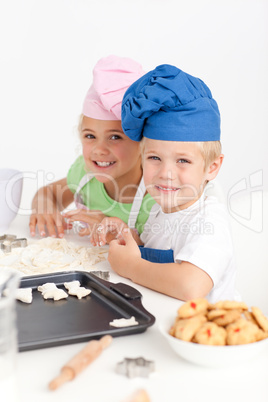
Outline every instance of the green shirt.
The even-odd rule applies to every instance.
[[[104,215],[111,217],[118,217],[126,223],[128,223],[129,214],[133,203],[121,203],[114,200],[108,195],[103,184],[94,178],[93,178],[81,189],[80,193],[83,199],[85,206],[92,210],[98,210],[102,211]],[[69,170],[67,177],[67,182],[68,186],[73,193],[75,193],[82,178],[86,173],[84,160],[82,155],[78,157]],[[139,214],[135,226],[139,233],[141,233],[150,213],[151,208],[155,204],[155,200],[148,194],[146,194],[143,199]]]

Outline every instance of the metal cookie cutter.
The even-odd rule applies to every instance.
[[[151,361],[147,360],[142,357],[137,357],[139,358],[126,358],[121,362],[117,363],[116,367],[116,371],[117,373],[126,375],[129,378],[133,378],[138,376],[143,377],[148,377],[150,373],[154,371],[155,369],[155,365],[153,361]]]
[[[17,236],[15,235],[7,234],[2,235],[4,236],[0,236],[0,248],[3,252],[7,253],[11,252],[12,249],[18,247],[26,247],[27,245],[27,239],[25,238],[17,238]]]
[[[84,222],[80,221],[74,221],[73,224],[73,229],[76,234],[76,232],[78,233],[83,230],[87,228],[88,226],[88,224]]]
[[[105,280],[109,281],[110,277],[110,272],[108,271],[104,271],[98,270],[100,271],[91,271],[89,272],[100,278]]]

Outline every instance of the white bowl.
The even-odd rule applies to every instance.
[[[183,341],[172,336],[168,332],[170,328],[173,324],[175,319],[175,313],[174,316],[167,319],[158,326],[161,333],[178,356],[192,363],[203,366],[216,368],[217,367],[226,367],[241,364],[254,358],[262,352],[268,349],[268,338],[264,339],[264,340],[245,345],[223,346],[218,346],[204,345]]]

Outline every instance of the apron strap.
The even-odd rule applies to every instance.
[[[82,196],[79,194],[81,189],[94,177],[94,174],[90,173],[86,173],[82,178],[79,183],[75,193],[74,195],[74,199],[75,203],[82,204],[83,204]]]
[[[135,229],[136,222],[139,214],[142,203],[146,190],[146,188],[144,182],[143,177],[142,177],[138,188],[134,198],[129,216],[128,221],[128,225],[130,229]]]

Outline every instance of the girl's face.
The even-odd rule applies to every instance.
[[[83,116],[81,127],[81,138],[85,163],[88,170],[96,175],[97,180],[105,184],[105,187],[111,197],[118,200],[118,192],[128,192],[126,188],[139,184],[142,173],[140,151],[139,143],[131,140],[123,133],[121,121],[111,121],[99,120]]]
[[[207,180],[212,180],[217,173],[215,163],[211,164],[207,169],[204,169],[204,160],[200,150],[197,144],[171,141],[161,141],[144,138],[143,167],[144,180],[147,190],[160,206],[164,212],[169,213],[184,209],[193,204],[201,195]]]

